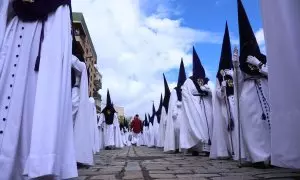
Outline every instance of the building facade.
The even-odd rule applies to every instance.
[[[74,12],[72,13],[73,17],[73,28],[75,36],[76,42],[77,43],[72,45],[75,46],[76,56],[79,57],[80,61],[81,61],[85,62],[87,69],[88,78],[89,96],[94,98],[96,102],[97,113],[101,111],[100,105],[101,101],[101,96],[98,92],[102,87],[102,76],[97,67],[97,55],[93,44],[86,24],[82,13]]]

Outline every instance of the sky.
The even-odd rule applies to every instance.
[[[163,73],[165,73],[171,91],[177,83],[179,65],[182,57],[189,77],[192,69],[192,47],[194,46],[205,69],[207,75],[210,80],[209,85],[213,90],[215,82],[215,77],[218,67],[220,57],[222,41],[226,20],[228,23],[232,47],[239,45],[238,33],[237,0],[108,0],[72,0],[73,12],[82,12],[88,27],[97,55],[97,65],[99,70],[103,77],[103,87],[99,92],[102,96],[103,103],[106,103],[106,97],[107,89],[109,89],[113,103],[118,106],[125,107],[125,116],[131,116],[137,113],[142,117],[146,113],[150,113],[152,108],[152,101],[158,108],[160,94],[164,92]],[[242,0],[252,27],[262,51],[265,52],[264,40],[259,0]]]

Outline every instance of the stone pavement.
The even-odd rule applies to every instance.
[[[237,162],[226,160],[210,160],[206,157],[196,156],[191,156],[180,154],[166,154],[161,151],[163,150],[144,147],[125,147],[124,149],[118,150],[104,150],[100,152],[100,154],[95,155],[95,166],[91,167],[88,169],[79,169],[79,180],[117,180],[121,179],[126,180],[147,179],[145,180],[158,179],[181,179],[188,180],[192,179],[199,180],[241,180],[264,179],[290,180],[295,179],[300,179],[300,171],[298,170],[283,169],[279,168],[265,169],[257,169],[246,167],[238,168]]]

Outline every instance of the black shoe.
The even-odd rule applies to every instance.
[[[176,148],[175,153],[179,153],[179,149],[177,149]]]
[[[210,156],[210,152],[205,152],[205,156],[208,157]]]
[[[107,146],[106,145],[105,150],[111,150],[111,147]]]
[[[199,152],[195,151],[193,151],[192,154],[192,156],[198,156],[199,154]]]
[[[267,166],[264,162],[255,162],[257,163],[253,163],[252,166],[255,168],[260,169],[264,169],[268,168],[268,164]]]

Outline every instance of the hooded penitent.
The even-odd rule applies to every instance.
[[[116,113],[116,112],[111,101],[111,99],[110,94],[108,89],[107,94],[107,100],[105,108],[102,111],[103,115],[104,113],[105,119],[106,124],[110,125],[113,124],[114,118],[114,113]]]
[[[164,80],[164,84],[165,92],[163,102],[163,106],[165,109],[167,114],[168,112],[168,107],[171,93],[166,79],[164,73],[163,75]]]
[[[162,98],[162,94],[161,94],[159,107],[157,111],[156,112],[157,120],[160,125],[160,123],[162,110],[163,102]]]
[[[207,92],[201,90],[200,87],[201,86],[208,83],[209,79],[206,76],[205,71],[202,65],[199,57],[194,47],[193,48],[193,74],[190,78],[193,82],[195,86],[198,91],[199,94],[203,95],[207,95]]]
[[[179,72],[178,78],[177,85],[175,88],[177,95],[178,100],[181,101],[182,99],[182,94],[181,87],[184,83],[186,79],[186,74],[184,65],[183,60],[182,58],[181,60]]]
[[[222,70],[229,69],[233,69],[232,59],[231,46],[230,40],[228,26],[226,21],[225,33],[224,34],[222,48],[221,54],[218,71],[216,76],[218,79],[220,86],[223,80],[223,77],[221,73]],[[226,88],[226,92],[227,96],[233,95],[234,91],[233,82],[233,80],[231,76],[225,75],[224,77],[224,81],[225,79],[227,85]]]
[[[149,124],[148,119],[146,113],[145,115],[145,119],[143,123],[145,127],[149,127]]]
[[[238,23],[239,27],[240,47],[240,57],[239,59],[240,63],[240,67],[242,71],[250,75],[261,75],[258,69],[255,67],[251,65],[246,62],[247,58],[249,55],[254,56],[265,65],[267,61],[266,56],[261,53],[260,49],[253,31],[251,27],[250,23],[245,10],[241,1],[242,0],[237,0],[238,6]]]
[[[156,115],[156,109],[155,111],[154,101],[153,103],[152,110],[152,114],[149,121],[153,126],[154,123],[154,119]]]

